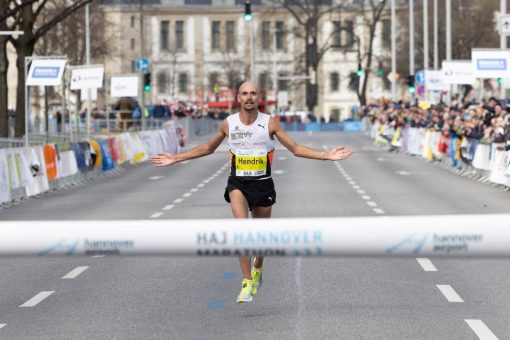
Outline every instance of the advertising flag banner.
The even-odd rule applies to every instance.
[[[134,75],[128,75],[124,76],[111,76],[111,88],[110,95],[112,98],[125,97],[137,97],[138,95],[139,84],[139,80],[138,76]]]
[[[447,91],[451,88],[449,88],[449,84],[445,83],[443,77],[443,71],[425,70],[425,88],[430,91]]]
[[[32,61],[26,82],[26,85],[31,86],[57,86],[61,85],[62,76],[64,72],[66,63],[66,59],[36,59]]]
[[[9,175],[9,171],[7,162],[7,158],[6,151],[2,149],[0,149],[0,203],[4,203],[10,201],[11,197],[10,194]]]
[[[475,77],[484,79],[489,78],[510,78],[510,50],[501,50],[479,49],[473,49],[471,59]]]
[[[93,159],[91,152],[91,148],[88,142],[79,142],[78,144],[83,154],[85,167],[80,171],[84,172],[88,172],[94,169],[94,165],[95,159]]]
[[[113,169],[115,166],[111,155],[111,151],[105,139],[102,138],[98,140],[98,142],[101,148],[102,158],[102,169],[103,171],[107,171]]]
[[[34,148],[24,148],[22,151],[30,170],[31,175],[33,179],[25,187],[27,197],[33,196],[49,190],[48,180],[45,173],[44,161],[42,147],[38,147]]]
[[[442,64],[443,81],[447,84],[453,84],[470,85],[475,83],[476,81],[474,74],[473,64],[472,64],[471,60],[457,60],[455,61],[443,61]]]
[[[103,84],[104,70],[104,66],[96,66],[92,67],[87,67],[73,68],[72,71],[70,86],[70,89],[73,90],[93,89],[102,88]]]
[[[52,181],[56,179],[57,177],[57,166],[56,151],[53,145],[49,144],[45,144],[43,148],[44,156],[46,167],[46,172],[48,180]]]
[[[102,156],[101,147],[97,141],[95,140],[91,140],[89,141],[91,148],[91,153],[95,154],[95,157],[94,166],[97,168],[101,168],[102,166]],[[94,160],[94,157],[92,157],[93,158]]]

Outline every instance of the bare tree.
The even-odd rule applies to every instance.
[[[24,78],[25,68],[25,57],[32,55],[38,40],[59,23],[73,13],[92,1],[93,0],[70,0],[66,1],[62,8],[44,23],[39,26],[37,20],[43,12],[48,10],[50,2],[49,0],[40,0],[32,4],[33,0],[17,0],[24,7],[12,16],[13,23],[12,26],[25,32],[17,38],[9,37],[17,52],[17,59],[18,81],[16,105],[16,113],[15,136],[19,137],[23,135],[25,131],[25,120],[24,103],[25,89],[23,85],[25,80]],[[0,73],[0,84],[3,83],[2,78],[7,76],[6,73]],[[25,5],[30,1],[31,5]]]

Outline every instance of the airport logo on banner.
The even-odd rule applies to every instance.
[[[458,60],[454,61],[443,61],[442,63],[443,81],[447,84],[457,84],[470,85],[475,83],[476,79],[474,75],[472,62],[469,60]]]
[[[510,50],[472,49],[472,69],[473,67],[475,77],[484,79],[489,78],[510,78]]]
[[[138,97],[139,80],[138,76],[134,75],[126,75],[124,76],[111,76],[111,97],[115,98],[118,97]]]
[[[65,68],[66,63],[66,59],[34,59],[31,64],[26,83],[29,86],[57,86],[61,85],[61,81]]]
[[[95,89],[103,87],[104,66],[96,66],[94,67],[87,67],[73,68],[72,71],[70,87],[71,90],[88,89]]]

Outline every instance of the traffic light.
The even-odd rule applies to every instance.
[[[378,68],[378,72],[377,73],[379,77],[382,77],[384,74],[383,67],[381,63],[380,63]]]
[[[497,83],[500,85],[502,85],[503,81],[502,78],[497,78]]]
[[[247,22],[251,21],[252,17],[251,8],[251,4],[250,0],[246,0],[245,5],[244,21],[245,20]]]
[[[358,77],[362,77],[363,73],[362,67],[360,63],[358,65],[357,75]]]
[[[149,72],[144,74],[144,91],[146,92],[150,92],[151,88],[151,73]]]
[[[413,75],[409,75],[408,78],[408,91],[410,94],[414,94],[416,92],[415,81],[415,76]]]

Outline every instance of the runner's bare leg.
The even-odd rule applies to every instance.
[[[253,207],[252,212],[252,217],[255,218],[269,218],[271,217],[272,207],[270,206],[268,207]],[[263,264],[264,257],[260,256],[262,257],[256,257],[255,260],[254,267],[257,268],[261,268]]]
[[[249,217],[248,213],[249,209],[248,203],[246,199],[240,190],[235,189],[229,192],[229,196],[231,203],[231,207],[234,218],[239,219],[244,219]],[[251,257],[249,256],[240,256],[239,260],[242,272],[244,278],[251,280],[251,263],[250,265]]]

